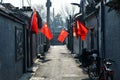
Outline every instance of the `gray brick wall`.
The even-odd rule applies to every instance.
[[[105,35],[105,40],[106,52],[106,56],[116,61],[115,62],[113,65],[115,67],[113,67],[115,70],[115,77],[116,79],[114,80],[116,80],[120,79],[119,73],[120,71],[120,14],[117,14],[115,10],[114,12],[114,10],[108,13],[108,11],[107,13],[108,7],[104,8],[106,9],[106,12],[105,17],[106,15],[105,19],[106,23],[105,21],[105,32],[106,30]]]
[[[75,54],[79,54],[80,47],[79,46],[79,37],[78,39],[74,37],[73,47],[73,51]]]
[[[92,15],[85,20],[85,24],[86,26],[89,30],[88,34],[87,35],[85,43],[86,42],[84,45],[87,49],[91,50],[91,46],[92,44],[93,45],[92,43],[91,45],[91,34],[90,28],[93,27],[94,27],[94,44],[94,49],[97,49],[97,31],[98,25],[97,27],[98,23],[97,25],[97,19],[95,14]]]
[[[23,69],[22,70],[23,66],[21,62],[23,61],[21,60],[17,62],[15,62],[15,26],[22,27],[22,25],[14,21],[13,21],[6,17],[0,15],[0,38],[1,36],[0,41],[0,76],[3,76],[1,77],[3,78],[0,77],[0,80],[3,79],[1,80],[9,80],[7,79],[12,80],[16,80],[17,76],[18,75],[22,75],[23,71],[22,73]]]

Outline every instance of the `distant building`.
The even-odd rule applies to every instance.
[[[54,37],[53,38],[51,41],[51,44],[54,45],[60,45],[64,43],[60,43],[57,39],[61,31],[64,27],[64,24],[60,14],[59,14],[57,15],[56,15],[54,19],[53,18],[53,22],[52,20],[50,21],[51,23],[50,27]]]

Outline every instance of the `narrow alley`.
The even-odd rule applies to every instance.
[[[18,0],[0,0],[0,38],[1,36],[0,43],[0,80],[119,80],[120,78],[120,0],[58,0]]]
[[[88,80],[88,78],[87,74],[84,73],[83,69],[82,69],[79,67],[80,65],[76,63],[69,51],[67,49],[65,45],[61,46],[51,46],[49,50],[46,54],[46,57],[44,61],[40,61],[39,64],[39,66],[36,72],[35,71],[35,75],[34,75],[29,79],[32,80]]]

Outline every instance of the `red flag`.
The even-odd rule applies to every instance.
[[[82,35],[81,38],[83,42],[86,38],[86,35]]]
[[[59,41],[62,43],[63,43],[63,42],[68,35],[68,32],[66,30],[62,29],[62,32],[61,30],[60,34],[57,39]]]
[[[77,32],[80,37],[81,35],[81,39],[84,41],[86,38],[88,32],[88,28],[79,21],[77,19],[77,29],[78,31]]]
[[[50,28],[49,28],[47,23],[45,23],[41,29],[40,32],[43,33],[50,41],[53,37],[53,36],[51,32]]]
[[[37,34],[38,34],[38,20],[36,11],[35,9],[31,19],[31,31]]]

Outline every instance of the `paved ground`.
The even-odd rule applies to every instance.
[[[35,73],[29,80],[89,80],[87,74],[84,74],[84,73],[83,69],[80,68],[78,63],[75,62],[75,61],[68,50],[67,51],[66,46],[51,46],[50,49],[47,54],[45,61],[41,61],[39,62],[37,71]]]

